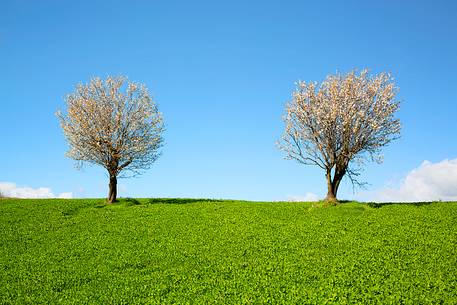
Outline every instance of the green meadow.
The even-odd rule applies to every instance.
[[[227,201],[186,199],[123,199],[114,205],[106,205],[102,199],[51,200],[15,199],[0,199],[0,304],[285,304],[377,303],[382,304],[457,304],[457,202],[440,202],[417,204],[367,204],[350,202],[324,208],[319,203]]]

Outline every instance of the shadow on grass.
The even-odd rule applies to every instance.
[[[201,202],[219,202],[223,200],[209,199],[201,199],[179,198],[139,198],[139,199],[127,197],[128,198],[120,198],[111,204],[105,201],[96,205],[95,208],[103,208],[114,205],[133,206],[143,205],[156,204],[187,204]]]
[[[342,205],[350,203],[354,203],[359,204],[366,205],[373,208],[379,208],[383,206],[392,205],[401,205],[420,206],[424,206],[439,202],[443,202],[441,201],[420,202],[362,202],[351,200],[338,200],[336,206]],[[325,203],[325,201],[319,201],[319,203]]]
[[[383,202],[379,203],[373,202],[368,202],[367,205],[374,208],[379,208],[383,206],[390,205],[402,205],[419,206],[423,206],[432,204],[434,202]]]
[[[212,199],[201,199],[181,198],[149,198],[151,199],[147,199],[146,203],[149,204],[187,204],[199,202],[220,202],[224,200]]]
[[[122,200],[119,202],[124,202],[129,206],[136,205],[140,205],[141,203],[138,199],[132,198],[126,198]]]
[[[107,201],[99,203],[94,208],[103,208],[109,206],[115,205],[134,206],[139,205],[160,204],[187,204],[201,202],[221,202],[226,200],[214,199],[203,199],[181,198],[139,198],[139,199],[127,197],[125,198],[120,198],[110,205]]]
[[[339,205],[340,204],[343,204],[348,203],[355,202],[357,201],[351,200],[338,200]]]
[[[110,206],[118,206],[120,205],[131,206],[144,204],[145,203],[140,201],[140,200],[133,198],[128,197],[126,198],[119,198],[115,201],[112,203],[110,203],[106,200],[102,201],[98,203],[93,207],[97,208],[104,208]]]

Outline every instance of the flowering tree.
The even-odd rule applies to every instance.
[[[133,176],[148,168],[157,159],[160,154],[157,150],[162,146],[163,118],[144,85],[131,82],[124,77],[109,77],[104,81],[99,78],[94,78],[87,84],[79,84],[74,92],[66,96],[67,114],[62,114],[59,110],[57,113],[60,123],[69,146],[68,156],[76,160],[79,168],[85,162],[103,166],[109,173],[109,187],[108,202],[116,202],[117,194],[117,177]]]
[[[310,165],[315,165],[325,170],[328,192],[325,200],[336,201],[337,192],[342,178],[346,175],[354,185],[361,184],[356,178],[359,174],[362,166],[367,159],[382,163],[381,148],[387,145],[393,140],[399,137],[400,131],[400,121],[394,116],[399,107],[399,102],[395,98],[397,90],[390,75],[383,73],[371,77],[366,69],[359,74],[351,72],[346,75],[330,75],[321,84],[313,83],[298,82],[292,101],[286,105],[285,126],[285,131],[279,143],[279,148],[285,152],[287,159],[293,159],[303,164]]]

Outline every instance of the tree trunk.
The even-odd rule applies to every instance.
[[[330,170],[328,170],[326,175],[327,181],[327,186],[328,190],[327,195],[325,199],[325,201],[329,201],[333,202],[336,201],[336,195],[334,191],[333,183]]]
[[[338,172],[334,174],[333,180],[331,176],[331,171],[327,171],[326,177],[327,179],[327,186],[328,190],[327,195],[325,199],[325,201],[332,202],[337,202],[337,194],[340,183],[344,175]]]
[[[330,202],[336,202],[338,201],[336,197],[337,193],[337,190],[332,186],[331,185],[328,189],[327,195],[325,199],[323,200]]]
[[[116,175],[114,175],[110,174],[109,187],[108,202],[111,203],[115,202],[117,198],[117,179]]]

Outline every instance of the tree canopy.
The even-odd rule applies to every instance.
[[[109,77],[105,80],[94,78],[87,84],[78,84],[74,92],[66,97],[67,114],[58,111],[57,115],[69,146],[67,156],[76,160],[79,167],[85,162],[102,166],[107,170],[110,178],[110,189],[108,199],[111,202],[115,201],[117,196],[117,177],[133,176],[140,173],[156,161],[160,154],[159,150],[163,142],[162,134],[164,129],[163,118],[147,89],[144,85],[128,81],[126,77]]]
[[[365,161],[370,160],[382,162],[381,149],[400,136],[400,121],[395,116],[400,104],[396,98],[397,90],[391,76],[386,73],[371,76],[366,69],[357,74],[354,70],[346,75],[338,74],[328,76],[321,84],[299,81],[291,102],[286,105],[285,130],[278,147],[286,153],[286,158],[295,160],[302,164],[318,166],[325,171],[328,191],[326,200],[335,200],[340,183],[344,176],[348,176],[354,185],[362,183],[357,179]]]

